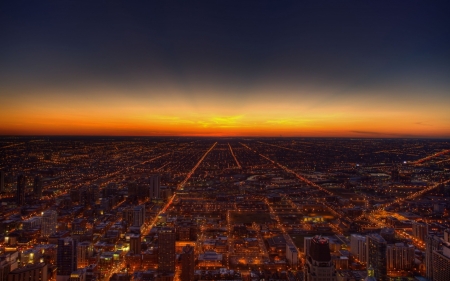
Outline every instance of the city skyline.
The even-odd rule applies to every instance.
[[[447,109],[450,104],[450,36],[447,30],[449,5],[445,3],[397,2],[380,1],[375,3],[324,1],[274,3],[262,1],[241,3],[236,1],[183,3],[119,2],[97,3],[90,1],[61,1],[44,3],[1,3],[1,36],[6,43],[0,49],[0,135],[82,135],[115,136],[244,136],[402,138],[450,138],[450,116]]]

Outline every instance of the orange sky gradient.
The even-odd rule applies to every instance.
[[[404,98],[397,93],[395,98],[389,98],[389,93],[382,95],[371,93],[336,98],[329,89],[318,89],[292,90],[287,90],[280,96],[273,87],[263,86],[246,93],[246,98],[241,99],[234,97],[227,98],[226,94],[215,94],[214,89],[202,89],[193,95],[178,89],[156,89],[142,87],[134,92],[123,89],[114,89],[106,87],[95,87],[73,90],[62,89],[28,90],[19,91],[3,89],[11,94],[0,96],[0,134],[5,135],[88,135],[131,136],[263,136],[334,137],[430,137],[443,138],[450,137],[450,123],[448,109],[448,100],[441,103],[420,96]],[[146,96],[141,93],[147,91],[153,94]]]

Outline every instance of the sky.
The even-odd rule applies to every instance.
[[[141,136],[253,136],[344,137],[419,137],[450,138],[450,5],[443,1],[231,1],[114,1],[88,1],[74,0],[24,1],[0,1],[0,135],[108,135]]]

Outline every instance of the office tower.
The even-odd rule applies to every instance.
[[[365,265],[367,260],[367,256],[366,249],[367,251],[366,242],[366,237],[361,235],[356,234],[352,234],[350,240],[350,251],[353,256],[360,262]]]
[[[65,237],[67,238],[62,238],[58,239],[57,258],[57,281],[68,281],[72,272],[77,270],[77,245],[76,241],[69,237]]]
[[[433,273],[434,275],[433,266],[434,265],[433,258],[433,252],[442,250],[442,246],[444,242],[443,239],[435,235],[430,235],[426,237],[425,259],[426,272],[426,276],[429,280],[433,280]]]
[[[145,205],[141,205],[129,208],[128,208],[123,211],[123,220],[127,222],[129,226],[139,227],[143,225],[145,221]]]
[[[94,252],[93,244],[92,243],[88,241],[84,241],[84,242],[77,243],[77,267],[79,268],[83,268],[88,266],[89,264],[89,259],[93,256]]]
[[[413,221],[412,224],[412,235],[414,238],[419,240],[423,242],[425,241],[426,237],[428,234],[428,225],[424,222],[417,222]]]
[[[4,181],[5,175],[4,171],[0,170],[0,192],[4,192],[5,191],[4,188]]]
[[[162,272],[175,272],[175,248],[176,234],[173,228],[166,227],[161,229],[158,233],[159,252],[158,261],[159,265],[158,269]]]
[[[434,250],[432,254],[433,265],[432,268],[433,274],[433,278],[430,280],[437,281],[449,281],[450,279],[450,244],[445,244],[442,246],[442,250]]]
[[[193,247],[188,244],[183,249],[181,257],[181,264],[182,269],[181,276],[181,281],[192,281],[194,280],[195,260],[194,251],[194,247]]]
[[[160,176],[158,175],[151,175],[149,179],[149,195],[150,199],[160,199]]]
[[[375,278],[379,281],[383,281],[387,280],[387,266],[386,259],[387,243],[381,235],[377,234],[371,234],[366,236],[367,258],[367,264],[372,266],[374,269],[374,274]]]
[[[137,234],[131,234],[130,237],[130,252],[134,253],[135,254],[141,254],[141,236]]]
[[[304,251],[305,259],[309,254],[310,247],[311,245],[311,239],[312,241],[313,237],[305,237],[304,240]]]
[[[387,270],[391,271],[406,270],[412,270],[414,265],[415,253],[415,247],[406,243],[395,243],[397,244],[387,246]]]
[[[48,265],[45,263],[38,263],[36,264],[30,264],[24,267],[17,268],[11,271],[8,275],[8,281],[47,281],[48,279],[47,270],[48,272]]]
[[[40,199],[42,196],[42,191],[43,185],[42,180],[40,176],[36,176],[34,179],[33,187],[33,191],[34,195],[37,199]]]
[[[317,236],[316,236],[311,239],[311,243],[309,247],[309,253],[306,257],[304,269],[304,281],[336,281],[336,276],[335,269],[332,261],[329,246],[329,242],[327,239]]]
[[[25,204],[25,193],[26,183],[26,179],[24,175],[20,174],[17,178],[17,188],[16,197],[16,201],[19,206],[21,206]]]
[[[42,216],[41,229],[41,236],[43,237],[47,237],[56,232],[57,222],[57,211],[53,210],[49,210],[44,212]]]

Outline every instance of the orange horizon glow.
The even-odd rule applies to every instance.
[[[201,136],[234,137],[246,136],[263,137],[367,137],[392,138],[415,137],[445,138],[450,137],[450,123],[445,103],[436,104],[421,100],[404,101],[392,99],[387,102],[374,95],[366,95],[360,98],[353,96],[349,99],[326,102],[331,98],[327,91],[321,91],[309,96],[304,94],[299,97],[288,92],[280,99],[273,89],[258,89],[246,100],[228,99],[209,91],[205,91],[193,97],[187,97],[182,92],[174,90],[150,97],[142,96],[125,95],[123,91],[107,89],[91,89],[82,97],[70,92],[63,95],[58,91],[48,90],[37,95],[13,94],[0,98],[1,105],[0,120],[0,135],[64,135],[97,136]]]

